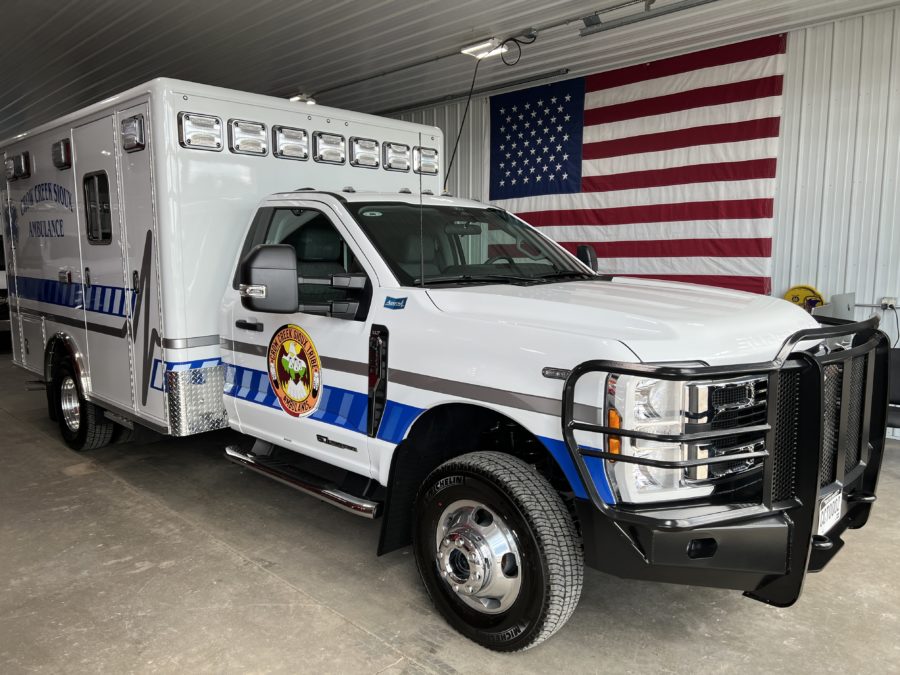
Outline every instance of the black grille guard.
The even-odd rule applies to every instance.
[[[739,365],[686,367],[593,360],[581,363],[571,371],[564,384],[562,399],[562,433],[568,450],[591,503],[603,515],[613,520],[625,537],[629,526],[643,526],[658,530],[677,531],[747,521],[781,512],[791,527],[788,555],[788,574],[772,576],[757,588],[745,589],[750,597],[779,606],[791,605],[799,596],[806,572],[820,570],[843,545],[838,536],[846,529],[864,526],[874,500],[884,447],[887,405],[889,339],[879,328],[877,316],[863,322],[850,322],[818,317],[821,327],[801,330],[787,338],[772,361]],[[677,435],[658,435],[575,420],[575,387],[584,375],[595,372],[645,376],[663,380],[701,381],[763,375],[769,379],[766,424]],[[665,504],[664,517],[654,514],[654,504],[642,509],[607,504],[601,499],[585,461],[585,456],[664,468],[682,468],[763,458],[763,497],[759,503],[718,504],[713,514],[697,515],[697,509],[685,509],[691,516],[677,516],[678,506],[697,506],[696,500]],[[831,364],[849,365],[857,357],[865,358],[865,387],[859,443],[859,464],[845,472],[848,437],[848,405],[841,406],[838,426],[835,478],[827,490],[842,489],[848,506],[840,522],[829,533],[830,540],[812,534],[822,490],[819,479],[823,456],[824,368]],[[706,458],[676,461],[652,460],[580,446],[574,432],[581,431],[668,442],[702,442],[738,432],[765,434],[765,449]],[[776,435],[778,431],[779,379],[789,371],[799,378],[796,428],[791,440],[795,444],[790,498],[785,499],[781,485],[785,476],[776,474],[784,465],[784,458],[776,457]],[[853,337],[850,347],[820,354],[796,350],[801,343]],[[851,376],[843,379],[842,400],[849,400]]]

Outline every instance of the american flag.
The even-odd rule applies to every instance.
[[[522,217],[573,252],[584,242],[596,248],[601,272],[691,282],[764,293],[771,292],[772,223],[786,36],[776,35],[491,97],[490,110],[490,201]]]

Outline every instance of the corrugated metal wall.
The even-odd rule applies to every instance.
[[[858,303],[877,304],[882,296],[900,296],[900,60],[900,9],[853,18],[791,32],[789,38],[776,198],[773,287],[780,294],[793,284],[814,284],[825,296],[855,290]],[[891,336],[897,337],[893,313],[888,313],[882,325]],[[864,318],[874,310],[859,308],[857,317]]]
[[[780,296],[793,284],[811,284],[826,296],[855,290],[858,303],[876,304],[882,296],[900,297],[900,65],[900,10],[895,9],[827,23],[789,33],[779,165],[776,191],[773,290]],[[447,186],[454,195],[481,199],[485,196],[487,96],[473,99]],[[404,119],[440,126],[444,130],[448,160],[466,101],[459,101],[400,115]],[[882,325],[893,338],[897,337],[893,313],[888,313]],[[859,308],[858,319],[870,315],[873,309]]]

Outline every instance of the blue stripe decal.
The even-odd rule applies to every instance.
[[[377,435],[378,439],[397,444],[401,442],[405,436],[407,431],[415,420],[425,410],[394,401],[388,400]]]
[[[368,399],[368,395],[336,387],[324,386],[319,406],[308,418],[362,434],[366,434]],[[278,410],[281,409],[266,372],[226,363],[225,394],[237,398]],[[400,433],[405,434],[405,426]]]
[[[11,287],[19,298],[77,309],[83,308],[90,311],[108,315],[125,317],[124,301],[127,290],[120,287],[96,285],[86,289],[81,283],[63,283],[57,280],[15,276]],[[116,297],[121,297],[119,303],[115,302]]]
[[[366,434],[366,421],[368,398],[366,394],[334,387],[325,386],[319,408],[309,417],[317,420],[362,434]],[[225,394],[234,397],[278,410],[282,409],[272,389],[266,372],[234,365],[226,362]],[[378,439],[396,444],[402,441],[411,425],[424,409],[388,400],[379,430]],[[587,494],[563,440],[539,436],[540,440],[559,464],[577,497],[585,499]],[[590,474],[602,500],[609,505],[615,503],[602,461],[595,458],[584,458]]]
[[[571,486],[576,497],[583,499],[587,499],[587,493],[572,459],[563,440],[541,436],[537,437],[545,446],[560,466]],[[607,504],[614,504],[615,502],[602,461],[597,458],[586,457],[585,462],[592,480],[602,501]]]

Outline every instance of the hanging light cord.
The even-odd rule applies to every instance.
[[[474,90],[477,74],[482,59],[476,59],[476,62],[471,84],[463,114],[459,127],[454,147],[445,175],[444,190],[446,190],[449,179],[451,169],[453,165],[457,152],[462,132],[467,116]]]

